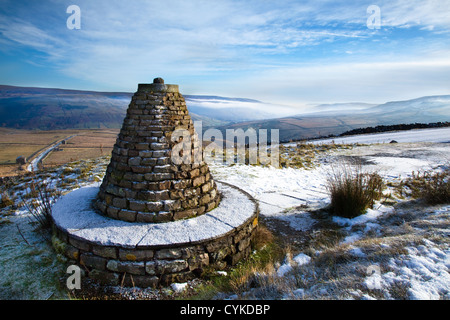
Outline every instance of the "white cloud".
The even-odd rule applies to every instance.
[[[150,81],[156,76],[161,76],[179,84],[191,93],[221,94],[297,104],[307,102],[371,101],[383,102],[391,97],[447,91],[449,68],[446,56],[450,49],[445,43],[428,41],[425,47],[419,39],[414,46],[400,38],[390,39],[389,31],[380,36],[365,27],[368,2],[283,0],[277,1],[180,1],[99,1],[77,0],[82,13],[82,30],[68,31],[65,27],[66,12],[60,1],[54,0],[48,10],[60,18],[47,23],[42,15],[27,20],[19,17],[0,16],[0,43],[17,44],[46,53],[53,66],[68,77],[84,81],[101,90],[134,90],[137,84]],[[447,32],[450,25],[450,7],[443,1],[381,1],[373,2],[381,8],[382,28],[409,28],[416,26],[433,35]],[[383,47],[392,51],[382,52],[374,46],[374,55],[358,41],[368,39],[392,45]],[[335,42],[344,44],[327,53],[326,45]],[[28,60],[37,66],[41,61],[30,56]],[[324,58],[315,58],[316,53]]]
[[[384,2],[381,7],[382,21],[382,26],[402,27],[421,26],[431,31],[435,29],[445,29],[450,32],[450,7],[448,1],[436,0],[429,0],[425,1],[419,0],[398,0],[394,2],[390,1]]]

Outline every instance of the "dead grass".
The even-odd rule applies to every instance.
[[[411,192],[411,196],[415,198],[422,199],[428,204],[433,205],[450,203],[450,166],[446,166],[443,171],[435,171],[413,172],[411,176],[403,182],[401,188],[407,187]]]
[[[49,154],[44,163],[48,166],[54,166],[77,160],[97,158],[106,155],[110,155],[119,131],[110,129],[100,130],[62,130],[42,131],[22,130],[6,129],[2,128],[0,135],[0,176],[14,176],[23,173],[15,163],[17,157],[24,156],[30,161],[36,154],[45,149],[54,143],[72,135],[78,135],[70,140],[64,145],[59,146],[64,151],[55,151]]]
[[[332,143],[328,144],[315,144],[303,142],[299,142],[293,147],[281,145],[279,146],[280,150],[280,167],[285,168],[300,168],[311,169],[315,168],[317,164],[316,161],[321,155],[327,154],[327,152],[334,150],[351,149],[353,145],[337,144]]]
[[[327,188],[331,198],[330,211],[336,215],[348,218],[352,218],[365,213],[368,208],[372,208],[375,201],[380,199],[385,186],[382,177],[375,172],[364,172],[361,165],[353,165],[346,163],[341,163],[330,172],[327,182]]]
[[[32,157],[35,153],[56,142],[79,131],[71,130],[40,131],[26,130],[21,130],[5,129],[3,128],[0,135],[0,163],[15,163],[16,158],[22,155],[28,158]]]
[[[62,151],[53,151],[43,162],[45,166],[58,166],[70,162],[81,160],[92,159],[110,155],[117,138],[118,131],[112,130],[97,130],[95,131],[90,131],[82,132],[77,136],[67,141],[67,144],[59,146]]]

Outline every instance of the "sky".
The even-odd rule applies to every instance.
[[[155,77],[163,77],[168,84],[179,84],[181,94],[215,95],[229,97],[249,98],[301,108],[306,105],[324,103],[353,102],[379,103],[417,98],[423,96],[450,94],[450,0],[401,0],[395,1],[373,0],[368,1],[252,0],[241,1],[227,0],[134,0],[130,1],[104,0],[0,0],[0,84],[102,91],[136,92],[138,83],[151,83]],[[80,10],[79,16],[67,8],[75,4]],[[79,29],[72,27],[79,21]]]

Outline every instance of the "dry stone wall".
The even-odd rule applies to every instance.
[[[176,282],[184,282],[199,276],[206,266],[218,270],[234,265],[251,254],[251,243],[257,229],[258,221],[258,205],[252,197],[240,189],[240,192],[245,193],[250,201],[254,202],[254,211],[250,214],[248,219],[238,227],[219,237],[203,239],[195,242],[180,244],[130,247],[118,245],[110,246],[97,243],[72,235],[66,230],[54,226],[53,245],[59,253],[64,255],[69,259],[69,263],[79,265],[84,271],[85,276],[106,285],[122,285],[126,287],[155,287]]]

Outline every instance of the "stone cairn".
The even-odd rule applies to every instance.
[[[220,200],[215,183],[211,176],[208,166],[201,158],[202,150],[184,99],[178,91],[178,85],[165,85],[163,79],[157,77],[152,84],[140,84],[130,103],[123,125],[112,153],[112,157],[99,192],[96,208],[109,217],[131,222],[165,222],[194,217],[205,213],[216,207]],[[171,159],[173,146],[181,141],[172,141],[171,135],[177,129],[187,130],[191,136],[190,141],[191,158],[188,164],[174,164]]]
[[[112,157],[101,186],[77,189],[59,199],[52,207],[52,214],[54,235],[52,240],[55,250],[69,259],[69,263],[79,265],[86,276],[102,284],[147,287],[187,281],[199,275],[205,267],[220,269],[234,265],[251,254],[251,242],[257,229],[259,211],[257,202],[247,193],[234,186],[213,180],[206,163],[200,159],[202,150],[185,102],[176,85],[166,85],[161,78],[156,78],[152,84],[140,84],[132,99],[112,153]],[[172,156],[172,152],[179,152],[178,156],[193,160],[176,164]],[[174,132],[178,129],[185,129],[190,139],[179,139]],[[179,142],[190,144],[190,148],[178,150]],[[191,154],[181,154],[185,150],[191,150]]]

